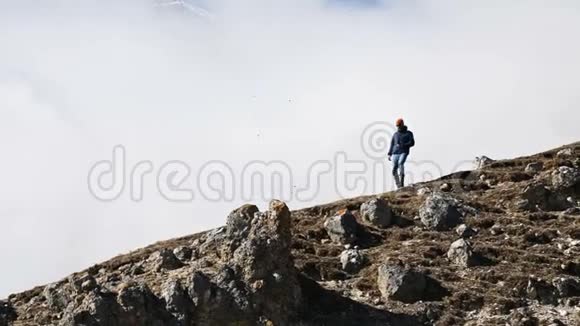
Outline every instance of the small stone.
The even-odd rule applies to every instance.
[[[525,169],[525,172],[530,173],[537,173],[543,170],[544,166],[542,162],[532,162],[527,165]]]
[[[451,244],[450,248],[447,254],[448,259],[454,264],[463,267],[470,267],[476,265],[476,261],[471,244],[467,241],[463,239],[459,239]]]
[[[419,210],[419,215],[423,224],[427,229],[443,231],[448,229],[457,225],[462,221],[463,217],[462,213],[459,210],[459,202],[453,198],[442,194],[432,194],[426,198],[424,203]]]
[[[393,221],[393,213],[391,209],[388,205],[383,199],[379,198],[374,198],[362,204],[360,209],[360,213],[363,219],[364,220],[376,226],[381,227],[387,227],[391,225]]]
[[[556,156],[559,157],[569,157],[573,155],[573,151],[572,148],[566,148],[557,152]]]
[[[324,227],[328,234],[330,238],[334,243],[351,244],[356,241],[357,237],[358,224],[355,217],[347,210],[342,210],[337,215],[326,220]]]
[[[504,232],[503,228],[499,225],[498,224],[494,224],[490,229],[490,233],[493,235],[499,235],[503,233],[505,233]]]
[[[530,275],[526,289],[527,296],[531,299],[536,300],[543,304],[553,304],[557,301],[557,297],[555,293],[556,289],[551,285],[541,279],[537,278],[533,275]]]
[[[438,188],[443,192],[450,192],[452,190],[452,186],[448,183],[444,183]]]
[[[462,238],[468,238],[473,236],[477,234],[477,232],[473,229],[464,224],[460,224],[456,229],[456,233]]]
[[[413,303],[422,300],[425,294],[427,285],[427,281],[424,274],[403,266],[400,262],[388,262],[378,267],[378,273],[377,284],[380,292],[385,300],[394,300],[409,303]]]
[[[580,278],[569,276],[563,276],[561,277],[557,277],[553,279],[552,284],[556,290],[556,292],[560,298],[573,297],[580,296]]]
[[[173,251],[174,255],[182,262],[190,260],[192,257],[192,249],[189,247],[183,246],[182,246],[175,248]]]
[[[153,267],[154,271],[169,270],[173,270],[182,267],[183,263],[174,255],[173,251],[165,248],[151,254],[147,260]]]
[[[475,166],[477,170],[483,169],[485,167],[489,165],[494,162],[494,160],[484,155],[476,158],[475,161]]]
[[[560,316],[565,317],[569,314],[566,310],[559,310],[558,312]]]
[[[416,191],[419,196],[423,196],[428,194],[432,192],[431,191],[428,187],[422,187]]]
[[[90,291],[96,288],[97,287],[97,283],[95,279],[92,277],[90,277],[82,282],[81,285],[81,289],[86,292]]]
[[[355,273],[359,271],[363,267],[365,260],[364,255],[357,249],[349,249],[351,250],[346,250],[341,253],[340,258],[342,269],[349,273]]]
[[[283,280],[283,276],[281,274],[277,273],[273,273],[272,275],[275,281],[279,283]]]

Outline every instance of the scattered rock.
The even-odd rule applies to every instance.
[[[45,286],[43,290],[43,296],[45,297],[48,308],[49,308],[55,311],[61,310],[65,308],[71,300],[71,293],[67,293],[66,288],[58,283],[53,283]]]
[[[564,276],[562,277],[558,277],[553,280],[552,283],[556,290],[556,292],[559,298],[563,298],[580,296],[580,278],[569,276]]]
[[[500,225],[498,224],[494,224],[489,230],[492,235],[500,235],[504,233],[505,232],[504,228]]]
[[[340,260],[342,267],[342,269],[349,273],[357,273],[363,266],[365,262],[365,258],[363,254],[357,249],[349,249],[342,252],[340,256]]]
[[[445,192],[450,192],[452,190],[452,186],[448,183],[444,183],[439,187],[440,191]]]
[[[180,325],[189,325],[191,322],[191,316],[193,312],[193,304],[187,294],[187,290],[184,288],[179,280],[171,279],[163,284],[161,288],[161,297],[164,301],[168,312],[172,314]]]
[[[189,296],[192,301],[196,306],[200,306],[208,301],[210,296],[210,290],[213,285],[209,277],[202,272],[196,270],[191,276],[188,280],[188,288],[187,286]]]
[[[573,152],[572,148],[566,148],[557,152],[556,156],[559,157],[569,157],[573,156]]]
[[[393,222],[393,213],[391,209],[386,202],[386,201],[380,198],[374,198],[362,204],[360,210],[361,215],[364,220],[376,226],[381,227],[386,227],[390,226]]]
[[[460,224],[456,229],[456,233],[462,238],[469,238],[477,234],[477,231],[471,228],[464,224]]]
[[[183,262],[188,261],[192,258],[192,252],[193,252],[191,248],[186,246],[179,246],[173,250],[173,254],[174,254],[176,258]]]
[[[115,299],[114,295],[108,293],[106,294],[93,291],[82,297],[78,297],[80,302],[70,305],[65,309],[61,320],[58,326],[79,325],[89,325],[94,326],[98,325],[119,326],[129,324],[136,324],[132,321],[139,322],[137,317],[134,311],[123,311]],[[152,318],[149,323],[154,322]]]
[[[236,209],[229,214],[227,218],[226,227],[226,234],[228,238],[243,238],[248,235],[249,231],[250,231],[251,223],[257,213],[259,213],[259,209],[255,205],[247,204]]]
[[[526,292],[529,298],[538,301],[543,304],[555,304],[557,300],[555,293],[555,288],[550,284],[538,278],[532,277],[529,278],[528,283],[526,288]]]
[[[211,325],[335,325],[346,324],[369,325],[576,325],[580,319],[580,231],[577,226],[579,206],[576,156],[555,160],[552,152],[527,158],[494,163],[484,171],[458,172],[439,181],[419,185],[406,191],[382,195],[389,201],[377,198],[360,205],[360,218],[367,224],[383,227],[397,223],[389,205],[409,217],[416,215],[421,222],[402,219],[399,227],[382,230],[357,224],[358,212],[344,210],[329,219],[338,207],[356,208],[364,197],[299,210],[293,217],[284,203],[274,200],[266,212],[259,212],[255,205],[245,205],[230,213],[225,227],[157,244],[94,266],[51,285],[12,295],[5,301],[0,301],[0,325],[111,326],[138,325],[160,326]],[[398,261],[371,261],[391,254],[424,269],[414,269]],[[479,232],[481,244],[476,254],[468,240]],[[491,189],[483,183],[492,181],[498,185]],[[527,278],[532,269],[539,277]],[[443,284],[428,275],[441,277]],[[565,165],[552,171],[554,164]],[[473,203],[477,210],[464,203]],[[355,243],[366,249],[362,252]],[[479,268],[465,268],[479,264]]]
[[[448,259],[454,264],[463,267],[469,267],[474,266],[477,264],[471,244],[467,241],[463,239],[460,239],[452,243],[447,254]]]
[[[423,224],[427,229],[436,230],[446,230],[457,225],[462,221],[463,217],[462,213],[459,210],[459,202],[451,197],[445,196],[441,194],[434,194],[427,197],[427,198],[419,211],[419,215]]]
[[[535,317],[534,317],[530,311],[526,309],[521,308],[519,309],[514,309],[510,314],[507,321],[506,325],[515,326],[535,326],[540,325],[539,320]]]
[[[324,227],[328,234],[331,240],[336,243],[346,244],[350,244],[354,243],[357,239],[358,224],[355,217],[347,210],[343,210],[337,215],[326,220],[324,224]]]
[[[135,282],[121,284],[117,299],[122,308],[128,311],[137,310],[143,309],[150,301],[155,301],[155,296],[149,288],[145,283]]]
[[[553,171],[552,176],[552,184],[555,189],[560,189],[564,190],[570,188],[580,185],[580,171],[574,168],[566,166],[560,166],[557,170]]]
[[[409,303],[413,303],[423,299],[427,285],[427,281],[424,274],[413,270],[407,267],[403,266],[401,262],[388,262],[378,267],[378,276],[377,281],[378,287],[384,299],[389,300],[394,300]]]
[[[165,248],[151,254],[147,261],[151,264],[153,269],[156,271],[169,270],[173,270],[182,267],[183,263],[179,260],[171,250]]]
[[[532,162],[527,165],[525,169],[525,172],[534,174],[542,171],[544,167],[544,164],[541,162]]]
[[[428,187],[422,187],[416,191],[419,196],[423,196],[428,194],[432,192],[431,191]]]
[[[483,156],[477,157],[476,156],[475,162],[475,166],[477,170],[482,169],[487,166],[494,162],[494,160],[484,155]]]
[[[568,197],[560,193],[553,192],[544,185],[540,183],[534,183],[523,188],[521,195],[522,200],[517,205],[518,209],[530,210],[559,211],[569,208],[571,204],[565,199]]]
[[[92,291],[98,287],[97,282],[93,276],[88,274],[87,274],[76,277],[73,275],[69,276],[68,280],[70,285],[74,291],[75,294]]]
[[[145,273],[145,268],[143,265],[145,264],[142,262],[137,262],[139,263],[129,265],[129,268],[128,273],[131,275],[136,276]]]

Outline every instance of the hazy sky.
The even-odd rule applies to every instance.
[[[291,167],[294,183],[286,186],[290,192],[307,182],[307,171],[313,162],[332,159],[341,151],[351,160],[373,161],[361,150],[360,135],[368,124],[404,117],[418,140],[411,158],[416,161],[433,160],[445,174],[481,153],[499,159],[534,153],[580,139],[580,4],[576,1],[424,1],[206,0],[202,4],[212,15],[202,17],[156,9],[152,1],[62,0],[58,1],[0,0],[0,134],[2,155],[0,162],[0,259],[3,263],[0,297],[57,279],[115,255],[157,241],[222,225],[228,212],[245,201],[237,192],[231,201],[207,202],[194,190],[195,200],[183,203],[168,202],[156,190],[154,175],[144,181],[144,200],[134,203],[126,192],[115,202],[100,202],[90,195],[86,178],[94,162],[111,159],[114,145],[124,145],[128,169],[144,159],[152,162],[155,173],[165,163],[176,159],[188,163],[193,173],[186,183],[195,186],[195,172],[206,162],[220,160],[231,166],[237,179],[247,162],[278,160]],[[337,192],[332,176],[326,176],[320,182],[320,191],[311,201],[288,200],[292,209],[349,196],[373,193],[372,189]],[[424,166],[409,164],[410,173],[422,174]],[[268,194],[249,200],[263,206]],[[372,180],[372,170],[362,174]]]

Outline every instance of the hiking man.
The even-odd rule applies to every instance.
[[[414,146],[415,144],[413,133],[409,131],[407,127],[404,123],[403,119],[399,118],[396,121],[397,132],[393,135],[388,154],[388,159],[393,162],[393,174],[397,187],[400,188],[404,187],[405,172],[404,165],[410,152],[410,148]]]

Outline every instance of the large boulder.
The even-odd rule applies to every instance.
[[[427,197],[424,203],[419,210],[419,216],[422,223],[427,229],[436,230],[447,230],[461,223],[463,219],[463,214],[460,209],[461,205],[457,200],[447,195],[436,193]]]
[[[176,279],[168,279],[161,287],[161,297],[165,303],[166,309],[175,319],[179,325],[189,325],[191,322],[191,318],[193,311],[193,305],[191,300],[188,295],[187,291],[180,280]]]
[[[388,205],[384,199],[378,198],[374,198],[362,204],[360,210],[361,215],[363,219],[373,225],[380,227],[386,227],[390,226],[393,222],[394,217],[392,210]]]
[[[246,238],[241,241],[228,264],[231,264],[234,270],[239,271],[239,279],[245,283],[251,292],[252,304],[253,308],[267,318],[273,321],[275,325],[286,325],[292,315],[296,313],[302,302],[301,288],[298,283],[297,275],[291,255],[291,219],[290,212],[286,204],[278,200],[272,200],[269,205],[269,211],[262,213],[256,213],[252,221]]]
[[[423,273],[411,269],[405,266],[400,262],[396,261],[394,262],[388,261],[388,262],[379,266],[378,271],[377,283],[380,292],[385,300],[394,300],[409,303],[413,303],[423,299],[427,288],[427,279]]]
[[[561,190],[569,189],[574,187],[580,184],[580,171],[574,168],[566,166],[562,166],[552,172],[552,184],[554,189]]]
[[[224,235],[226,244],[222,246],[220,255],[225,259],[231,259],[231,256],[240,245],[244,239],[246,239],[250,231],[251,225],[255,215],[259,214],[259,210],[256,205],[249,204],[245,204],[230,213],[227,218]]]
[[[168,318],[168,316],[164,308],[165,305],[162,302],[151,290],[147,284],[142,282],[130,282],[122,284],[117,296],[117,300],[122,312],[121,324],[144,325],[154,325]]]
[[[556,304],[562,300],[560,299],[571,297],[576,297],[580,296],[580,278],[569,276],[560,276],[555,278],[550,282],[531,276],[528,281],[526,291],[529,298],[536,300],[543,304]]]
[[[343,244],[350,244],[354,243],[357,239],[358,223],[353,215],[347,210],[342,210],[337,215],[330,218],[325,221],[324,227],[328,235],[333,242]]]
[[[92,326],[104,325],[117,326],[124,325],[123,322],[128,321],[132,321],[133,318],[121,314],[122,310],[116,300],[114,294],[110,293],[104,293],[93,291],[86,295],[77,297],[76,300],[67,306],[58,325],[63,326],[75,325]]]
[[[238,208],[233,211],[228,215],[226,223],[226,236],[229,238],[243,238],[247,236],[249,232],[251,227],[251,223],[255,215],[260,210],[254,205],[250,204],[246,204]]]
[[[228,325],[237,323],[240,325],[251,325],[256,319],[250,311],[244,311],[244,305],[237,304],[235,298],[226,290],[211,280],[211,278],[202,272],[196,271],[186,280],[188,299],[191,301],[194,312],[194,316],[193,325]]]
[[[45,299],[48,308],[54,311],[59,311],[65,308],[69,303],[72,299],[72,294],[68,287],[61,283],[52,283],[45,286],[42,293]]]
[[[464,239],[460,239],[452,243],[447,253],[448,259],[454,264],[463,267],[470,267],[476,265],[477,262],[471,245],[469,242]]]
[[[168,270],[173,270],[178,268],[183,267],[183,263],[177,258],[172,250],[165,248],[151,254],[147,260],[150,265],[151,265],[153,270],[157,271]]]
[[[536,182],[525,187],[521,193],[521,200],[518,205],[520,209],[529,210],[534,210],[538,209],[548,211],[560,211],[571,207],[571,203],[567,201],[565,194],[553,191],[548,188],[542,183]]]
[[[361,251],[357,249],[347,249],[341,253],[340,257],[340,261],[342,266],[342,269],[349,273],[355,273],[359,271],[364,265],[365,261],[365,258]]]

